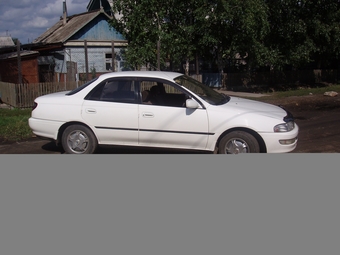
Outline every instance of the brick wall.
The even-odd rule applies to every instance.
[[[22,79],[23,83],[35,83],[39,82],[38,63],[37,58],[35,57],[24,57],[21,59]],[[18,83],[18,63],[17,58],[12,58],[10,59],[0,60],[0,80],[6,82],[14,83]]]

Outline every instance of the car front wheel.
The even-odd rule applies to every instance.
[[[259,144],[254,136],[246,132],[242,131],[232,131],[224,136],[221,140],[219,144],[218,150],[219,154],[229,154],[250,153],[259,153],[260,149]]]
[[[97,148],[98,143],[96,138],[90,129],[82,125],[71,125],[65,129],[62,135],[62,146],[65,152],[65,153],[72,154],[91,154],[95,152]]]

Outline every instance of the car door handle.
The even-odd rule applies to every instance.
[[[96,110],[94,109],[89,108],[89,109],[84,110],[86,111],[86,113],[92,114],[96,113]]]
[[[150,118],[154,117],[154,114],[149,112],[146,112],[142,113],[142,116],[146,118]]]

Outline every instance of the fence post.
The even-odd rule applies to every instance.
[[[199,75],[199,58],[197,52],[196,54],[196,59],[195,57],[196,62],[195,67],[196,71],[196,75]]]
[[[223,73],[222,76],[222,90],[227,90],[227,86],[226,81],[228,73]]]

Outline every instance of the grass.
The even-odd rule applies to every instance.
[[[0,141],[18,141],[26,139],[32,137],[32,132],[28,125],[28,120],[31,114],[31,109],[0,109]]]
[[[268,97],[266,96],[258,98],[252,98],[250,99],[266,102],[271,101],[275,99],[290,97],[294,96],[295,97],[301,96],[316,95],[323,95],[325,92],[332,91],[338,92],[340,95],[340,84],[335,84],[337,85],[332,85],[317,87],[310,88],[306,87],[299,88],[286,90],[285,91],[281,91],[262,93],[264,95],[269,95]]]
[[[279,98],[293,96],[305,96],[310,94],[310,93],[314,94],[312,95],[323,94],[328,91],[336,91],[336,92],[340,91],[340,85],[331,85],[327,86],[311,88],[299,88],[285,91],[277,92],[273,92],[272,94],[276,96]],[[267,93],[270,94],[271,94],[271,93]]]

